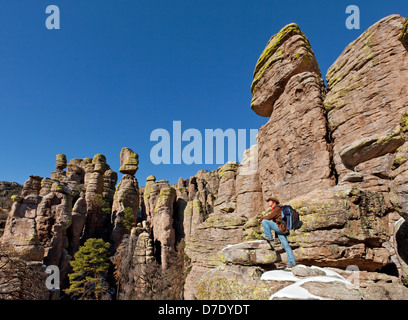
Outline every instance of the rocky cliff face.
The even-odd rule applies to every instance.
[[[283,298],[382,299],[408,299],[408,290],[400,283],[408,278],[407,224],[408,215],[407,184],[408,80],[406,20],[396,14],[379,21],[348,46],[328,71],[325,84],[309,41],[296,24],[288,25],[270,39],[255,66],[251,107],[258,115],[268,117],[266,124],[260,128],[256,144],[247,150],[241,163],[229,162],[212,172],[200,171],[194,176],[172,185],[153,176],[148,177],[144,187],[140,187],[135,175],[139,165],[138,154],[125,147],[120,154],[122,179],[116,187],[117,175],[108,165],[104,156],[98,154],[91,158],[67,160],[65,155],[57,155],[56,169],[49,178],[33,176],[24,184],[21,193],[13,196],[2,241],[10,244],[26,259],[58,265],[64,274],[70,272],[68,262],[87,238],[98,237],[112,242],[111,253],[122,276],[117,291],[117,298],[135,298],[135,288],[148,296],[147,272],[170,276],[173,266],[179,267],[181,252],[184,258],[177,282],[184,287],[182,296],[186,299],[279,299]],[[278,274],[275,269],[286,263],[286,254],[280,244],[269,245],[260,239],[262,229],[257,219],[266,207],[265,199],[269,196],[278,197],[283,204],[289,204],[299,212],[303,225],[287,237],[298,262],[303,265],[290,273]],[[351,266],[359,270],[360,283],[350,289],[346,269]],[[290,296],[295,289],[305,295]],[[139,273],[144,272],[143,282]]]
[[[297,209],[304,224],[300,230],[291,233],[289,238],[297,259],[301,263],[345,268],[349,265],[356,265],[362,270],[373,270],[387,269],[406,278],[406,259],[401,259],[400,251],[404,251],[394,235],[401,227],[396,222],[401,216],[406,219],[405,165],[407,94],[407,51],[404,45],[404,19],[396,14],[383,19],[371,27],[356,40],[349,45],[328,71],[327,78],[328,88],[323,83],[310,46],[300,31],[287,32],[296,29],[293,24],[284,28],[269,41],[256,66],[254,76],[252,109],[259,114],[270,118],[267,124],[261,128],[258,137],[258,151],[259,171],[263,194],[275,196]],[[262,231],[250,220],[247,224],[248,234],[257,235]],[[311,59],[303,59],[302,65],[307,71],[298,67],[298,60],[306,56]],[[258,70],[260,62],[263,66],[261,78]],[[257,110],[269,110],[265,114]],[[293,48],[288,53],[287,47]]]
[[[1,237],[4,231],[4,227],[7,219],[7,215],[9,211],[11,208],[13,201],[12,203],[11,196],[14,195],[19,195],[21,191],[22,187],[22,186],[17,183],[13,182],[0,182],[0,237]]]

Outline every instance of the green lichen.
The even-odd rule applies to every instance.
[[[13,195],[9,198],[14,202],[19,202],[19,203],[23,201],[25,199],[22,197],[17,195]]]
[[[153,175],[151,175],[147,177],[146,180],[148,183],[150,181],[155,182],[156,181],[156,177]]]
[[[340,82],[352,73],[352,71],[358,71],[362,69],[368,62],[374,59],[375,53],[372,48],[375,46],[375,41],[373,31],[369,29],[357,40],[349,44],[350,49],[353,48],[353,50],[360,50],[366,56],[362,57],[358,57],[358,59],[351,60],[347,57],[335,62],[329,69],[326,75],[326,80],[328,84],[328,88],[331,90],[334,86]],[[380,63],[377,60],[376,64]]]
[[[296,24],[293,23],[288,25],[281,29],[279,33],[273,36],[269,41],[266,47],[260,56],[255,67],[254,74],[258,73],[261,68],[268,60],[286,40],[290,37],[294,35],[303,35],[300,29]]]
[[[235,173],[237,172],[238,167],[238,163],[236,162],[228,162],[225,164],[220,168],[218,174],[220,179],[226,175],[226,172],[231,171]]]
[[[256,86],[262,77],[265,72],[271,65],[277,61],[282,59],[284,54],[281,45],[291,37],[295,35],[301,35],[304,41],[304,47],[306,48],[306,52],[311,52],[310,44],[305,35],[301,31],[297,24],[293,23],[288,25],[281,29],[279,33],[273,36],[269,41],[266,47],[260,56],[256,64],[254,72],[254,79],[251,88],[252,93],[254,93],[256,89]],[[297,53],[296,58],[300,58],[301,54]]]
[[[95,154],[93,159],[92,163],[96,164],[97,163],[106,163],[106,157],[102,154]]]
[[[202,300],[268,300],[271,295],[293,282],[279,281],[280,282],[260,281],[262,280],[254,281],[241,281],[240,279],[230,278],[227,276],[220,276],[207,278],[200,280],[197,284],[197,299]]]
[[[204,213],[204,210],[202,204],[200,200],[194,200],[192,201],[193,207],[193,208],[197,208],[197,209],[199,213]]]
[[[399,167],[408,160],[402,157],[399,156],[397,157],[393,160],[391,167],[391,170],[395,170]]]
[[[171,188],[165,188],[160,190],[160,193],[157,201],[155,206],[154,213],[155,214],[159,212],[159,208],[163,207],[164,206],[168,206],[169,199],[170,199],[176,196],[176,191],[175,189],[170,187]]]
[[[125,167],[128,166],[137,167],[139,163],[139,155],[130,149],[125,147],[122,149],[120,154],[121,162],[123,161],[120,171],[121,170],[127,170],[129,169]],[[126,153],[127,156],[125,160],[124,162],[123,160]]]
[[[228,214],[213,214],[201,225],[198,227],[199,229],[214,228],[218,228],[227,230],[230,229],[236,229],[241,227],[245,224],[246,220],[244,217],[241,217]]]
[[[399,36],[399,39],[406,48],[408,49],[408,18],[404,21],[403,27]]]
[[[402,116],[400,122],[400,126],[403,133],[408,132],[408,111],[404,112]]]

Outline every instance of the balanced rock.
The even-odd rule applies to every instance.
[[[65,154],[57,154],[56,157],[56,169],[64,170],[67,166],[67,159]]]
[[[287,83],[293,75],[307,71],[316,72],[320,76],[318,65],[308,40],[297,25],[293,23],[286,26],[277,34],[270,39],[266,47],[259,58],[254,71],[254,78],[251,87],[253,98],[252,97],[251,107],[258,115],[268,117],[270,116],[273,110],[273,106],[275,102],[283,92]]]
[[[106,158],[104,155],[100,154],[96,154],[93,159],[92,162],[93,165],[94,163],[94,171],[99,173],[104,174],[105,172],[106,171],[110,169],[109,165],[106,162]]]
[[[121,166],[119,170],[121,173],[126,174],[134,175],[138,169],[139,160],[138,158],[138,154],[134,152],[131,149],[123,147],[121,151],[120,156],[120,160]]]

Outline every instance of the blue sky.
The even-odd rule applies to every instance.
[[[150,141],[150,133],[157,128],[165,128],[171,135],[173,121],[181,121],[183,130],[193,127],[204,134],[204,129],[257,129],[268,120],[256,115],[250,108],[252,75],[255,64],[270,37],[288,23],[296,22],[309,39],[324,77],[328,69],[348,44],[375,22],[390,14],[408,15],[407,1],[334,1],[214,0],[42,0],[10,0],[1,2],[0,21],[0,127],[1,132],[0,181],[24,182],[30,174],[49,177],[55,166],[55,154],[65,153],[68,159],[90,157],[97,153],[103,153],[114,171],[119,171],[119,154],[122,147],[129,147],[139,154],[140,164],[136,176],[142,186],[149,174],[175,183],[179,177],[188,178],[201,169],[213,170],[220,165],[154,165],[150,159],[150,151],[156,142]],[[345,25],[346,17],[345,8],[352,4],[359,5],[361,17],[361,30],[348,30]],[[45,10],[48,5],[58,5],[61,15],[61,30],[48,30],[45,26],[46,15]]]

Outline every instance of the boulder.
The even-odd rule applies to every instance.
[[[236,265],[224,265],[204,273],[197,284],[197,294],[196,298],[199,300],[267,300],[273,293],[278,291],[287,285],[287,282],[267,281],[261,281],[260,278],[264,270],[255,266],[247,267]]]
[[[65,154],[57,154],[56,157],[56,169],[64,170],[67,166],[67,159]]]
[[[309,41],[296,24],[293,23],[286,26],[270,39],[256,64],[254,72],[254,78],[251,86],[252,96],[251,108],[260,116],[269,117],[272,113],[274,108],[274,104],[283,92],[287,83],[293,75],[308,71],[315,72],[320,76],[320,71]]]
[[[100,154],[95,154],[92,163],[94,166],[94,167],[93,171],[102,174],[106,173],[104,172],[110,169],[109,165],[106,162],[106,158],[104,155]]]
[[[260,241],[256,241],[246,242],[234,245],[230,245],[222,249],[219,254],[221,261],[227,264],[231,264],[249,266],[254,266],[259,265],[263,266],[268,265],[273,265],[277,262],[281,261],[280,255],[276,251],[272,250],[270,245],[266,241],[262,240]]]
[[[138,169],[139,160],[138,157],[139,157],[137,153],[133,152],[131,149],[123,147],[121,151],[120,156],[120,162],[121,166],[119,170],[121,173],[126,174],[134,175]]]
[[[344,147],[339,150],[340,157],[345,167],[353,171],[357,165],[372,159],[377,158],[389,153],[393,153],[401,146],[405,143],[405,137],[402,133],[400,126],[398,124],[396,127],[383,134],[378,134],[355,141],[350,145]]]

